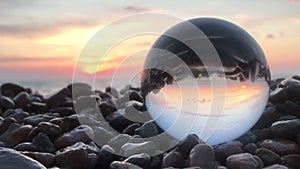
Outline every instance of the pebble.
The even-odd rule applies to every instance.
[[[201,167],[203,169],[209,169],[216,168],[217,164],[215,159],[215,155],[214,151],[212,147],[206,144],[198,144],[192,149],[190,153],[189,160],[190,166],[194,167],[195,166]]]
[[[10,109],[14,109],[15,107],[15,103],[9,98],[5,96],[0,95],[0,108],[3,110]]]
[[[269,138],[272,138],[273,136],[272,132],[270,128],[265,128],[261,129],[258,129],[253,131],[253,132],[256,136],[256,141],[262,141]]]
[[[55,118],[55,116],[51,116],[42,114],[38,114],[38,115],[31,116],[24,119],[24,122],[25,124],[29,124],[33,126],[37,126],[40,122],[47,122],[54,118]]]
[[[101,127],[96,126],[92,127],[94,135],[94,141],[100,146],[107,144],[109,140],[111,140],[114,136],[115,135],[111,132],[110,132],[103,128]]]
[[[278,121],[273,123],[270,128],[274,135],[280,138],[295,139],[297,135],[297,132],[300,131],[300,119],[296,119],[292,120]]]
[[[133,123],[135,124],[132,124],[125,128],[122,132],[123,134],[127,134],[133,136],[135,133],[136,129],[140,128],[142,126],[138,123]]]
[[[276,164],[262,168],[265,169],[287,169],[289,168],[283,165]]]
[[[67,90],[70,98],[73,98],[75,101],[78,97],[83,96],[87,96],[92,94],[92,93],[91,89],[92,90],[91,86],[85,83],[75,82],[77,83],[73,83],[67,86]]]
[[[39,162],[45,166],[45,167],[49,167],[48,168],[53,166],[55,157],[53,154],[40,152],[30,152],[24,151],[26,152],[22,152],[22,154],[27,156]]]
[[[0,142],[3,142],[7,147],[11,147],[14,146],[13,141],[11,139],[11,135],[13,131],[21,126],[22,125],[15,123],[11,123],[13,124],[10,124],[6,131],[0,135]]]
[[[55,146],[59,149],[65,147],[70,146],[78,142],[80,142],[87,143],[91,141],[91,137],[94,138],[93,132],[92,128],[86,125],[81,125],[77,127],[76,128],[69,132],[64,134],[56,139],[54,143],[55,143]]]
[[[50,112],[57,113],[62,117],[69,116],[75,114],[75,112],[73,108],[71,107],[57,107],[59,108],[54,108],[50,109]]]
[[[37,130],[40,132],[42,132],[46,134],[51,138],[55,138],[62,133],[62,132],[61,128],[57,125],[47,122],[40,122],[38,126],[37,125]]]
[[[269,101],[273,103],[283,103],[287,100],[289,99],[289,94],[287,88],[279,88],[275,90],[270,93]]]
[[[35,160],[20,153],[12,149],[4,148],[0,148],[0,160],[1,168],[6,169],[45,169],[47,168],[40,163]],[[13,166],[12,164],[13,162]]]
[[[12,123],[16,123],[17,122],[14,118],[10,117],[8,117],[4,119],[0,124],[0,135],[5,132]]]
[[[99,158],[96,169],[108,168],[110,164],[114,161],[118,159],[118,155],[117,157],[115,150],[108,145],[105,145],[100,149],[98,157]]]
[[[259,164],[261,163],[252,155],[248,153],[243,153],[241,154],[236,154],[229,156],[226,160],[226,164],[228,168],[233,169],[260,169],[263,167]]]
[[[112,113],[107,116],[106,115],[106,119],[109,123],[111,127],[112,127],[119,132],[122,132],[125,128],[134,123],[134,122],[128,119],[121,114],[124,114],[124,111],[118,110],[120,111],[116,111]]]
[[[121,148],[121,154],[126,157],[130,157],[129,156],[138,154],[142,153],[146,153],[150,155],[154,154],[156,147],[154,143],[150,141],[145,141],[147,142],[137,143],[128,143],[124,144]]]
[[[183,140],[179,142],[177,146],[176,146],[174,150],[178,152],[186,159],[189,157],[190,153],[190,152],[194,146],[198,145],[196,144],[204,143],[198,136],[194,134],[191,134],[189,135]]]
[[[2,96],[3,95],[9,97],[15,97],[18,93],[23,92],[27,91],[26,90],[26,89],[16,84],[10,83],[4,83],[6,84],[2,84],[0,88]]]
[[[155,136],[159,134],[156,124],[153,121],[149,121],[145,123],[140,127],[138,134],[139,135],[144,138],[154,137]]]
[[[96,164],[97,164],[98,158],[94,153],[89,154],[88,151],[87,147],[84,143],[80,142],[78,142],[71,146],[65,148],[56,152],[55,156],[55,160],[59,166],[67,168],[78,169],[91,169],[95,168]]]
[[[287,100],[284,104],[286,110],[286,114],[291,115],[296,115],[294,116],[300,117],[300,106],[296,103],[292,101],[288,100]]]
[[[257,149],[257,145],[255,143],[251,143],[246,145],[243,147],[243,150],[248,153],[255,154],[255,153]]]
[[[46,103],[35,102],[31,102],[30,105],[30,111],[35,113],[39,113],[41,114],[48,111],[48,105],[47,107]]]
[[[172,151],[169,153],[164,154],[162,165],[162,167],[166,168],[168,167],[183,168],[184,161],[184,157],[178,152],[174,151]]]
[[[142,168],[147,168],[145,167],[149,166],[150,162],[151,162],[151,158],[149,154],[145,153],[143,153],[139,154],[133,155],[125,159],[124,162],[128,162],[129,163],[134,164],[141,167]]]
[[[42,152],[55,153],[56,149],[54,145],[51,141],[47,134],[43,133],[39,133],[36,137],[33,138],[32,144],[36,147],[39,152]]]
[[[300,155],[298,154],[288,154],[290,155],[286,155],[281,158],[282,162],[282,164],[286,165],[288,168],[293,169],[299,169],[300,167]]]
[[[131,136],[126,134],[120,134],[114,137],[110,140],[109,139],[108,145],[114,149],[114,150],[118,152],[119,150],[120,152],[121,147],[131,139]]]
[[[273,107],[268,107],[264,110],[262,115],[258,121],[256,123],[253,128],[254,129],[260,129],[269,127],[271,124],[278,120],[281,116],[279,113],[276,109],[276,108],[272,106]]]
[[[15,101],[16,108],[22,108],[23,110],[27,110],[30,104],[30,97],[28,93],[26,92],[21,92],[17,94],[13,99],[14,103]]]
[[[101,114],[105,117],[111,113],[115,112],[116,110],[117,112],[117,109],[115,105],[115,102],[113,100],[109,99],[103,101],[101,101],[99,105],[99,108],[101,112]]]
[[[34,152],[38,151],[37,147],[30,142],[25,142],[21,143],[14,147],[15,150],[20,151],[29,151]]]
[[[122,161],[123,162],[119,161],[115,161],[110,164],[110,169],[142,169],[142,168],[136,165],[126,162]]]
[[[281,156],[284,155],[288,154],[299,153],[299,146],[294,142],[289,140],[275,139],[267,139],[265,140],[256,144],[259,146],[257,147],[264,148],[268,149]]]
[[[21,110],[19,111],[17,111],[13,114],[8,117],[10,117],[14,118],[17,122],[17,123],[22,124],[23,123],[25,118],[29,117],[29,113],[25,112]]]
[[[46,103],[49,108],[56,108],[58,107],[66,101],[66,97],[67,97],[69,93],[68,89],[64,88],[62,89],[53,95],[46,99]]]
[[[256,155],[261,158],[261,159],[266,167],[267,166],[274,164],[278,164],[281,163],[281,160],[279,155],[270,150],[263,148],[258,148],[256,151]]]
[[[23,142],[27,141],[28,136],[29,132],[34,128],[30,125],[26,125],[22,126],[12,131],[10,136],[11,144],[14,146]]]
[[[226,160],[226,158],[230,156],[231,155],[235,154],[239,154],[243,152],[242,148],[243,144],[241,142],[237,141],[230,141],[232,142],[227,142],[222,144],[216,145],[214,149],[216,157],[219,162],[221,162],[221,164],[225,164]]]
[[[247,132],[235,140],[239,141],[244,145],[256,142],[256,135],[254,134],[250,131]]]

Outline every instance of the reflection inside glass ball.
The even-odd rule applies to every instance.
[[[235,139],[243,134],[251,128],[260,117],[268,99],[269,91],[270,72],[263,52],[255,40],[245,31],[241,28],[229,22],[222,20],[210,18],[198,18],[180,23],[171,28],[157,39],[148,54],[144,66],[144,70],[142,75],[141,88],[148,110],[158,125],[172,136],[180,140],[185,138],[189,134],[196,134],[202,139],[212,145]],[[220,64],[213,61],[205,62],[205,59],[211,59],[210,52],[216,54]],[[214,112],[214,107],[221,107],[220,111]],[[196,28],[200,31],[192,32],[191,30]]]

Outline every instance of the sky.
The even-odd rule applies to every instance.
[[[263,49],[271,70],[273,77],[288,75],[300,74],[300,0],[253,0],[249,1],[227,0],[213,0],[205,1],[201,0],[181,1],[161,1],[157,0],[147,1],[133,0],[129,1],[121,0],[117,1],[85,0],[61,0],[57,1],[49,0],[0,0],[0,80],[19,79],[71,79],[77,59],[88,42],[98,31],[119,18],[145,12],[150,13],[159,13],[171,15],[184,19],[203,17],[215,17],[230,21],[240,26],[253,36]],[[107,74],[134,50],[136,52],[149,49],[158,35],[145,35],[141,37],[128,38],[122,45],[111,50],[108,56],[108,63],[100,68],[95,67],[99,60],[86,60],[86,65],[79,65],[78,69],[82,76],[90,76],[97,72],[99,76]],[[106,49],[105,39],[97,47]],[[129,27],[127,23],[121,23],[118,28]]]

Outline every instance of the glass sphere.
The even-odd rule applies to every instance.
[[[212,145],[232,140],[240,136],[249,130],[257,121],[261,115],[266,105],[269,95],[269,90],[270,74],[268,65],[262,50],[256,41],[245,30],[234,24],[223,20],[211,18],[198,18],[179,23],[168,30],[158,38],[150,50],[145,61],[141,81],[141,90],[145,99],[146,105],[152,117],[159,126],[170,135],[180,140],[184,139],[188,134],[196,134],[203,140]]]

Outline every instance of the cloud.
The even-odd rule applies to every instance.
[[[1,64],[14,63],[20,63],[18,62],[25,63],[36,62],[47,63],[51,62],[54,63],[58,63],[74,61],[74,59],[69,57],[64,56],[48,57],[40,57],[42,56],[37,57],[19,56],[0,56],[0,62]]]
[[[135,6],[127,6],[123,8],[125,11],[136,12],[146,12],[150,10],[147,8]]]
[[[235,16],[235,18],[240,19],[248,19],[251,17],[249,15],[242,13],[238,14]]]
[[[274,39],[276,37],[272,34],[268,34],[267,33],[266,38],[270,39]]]

